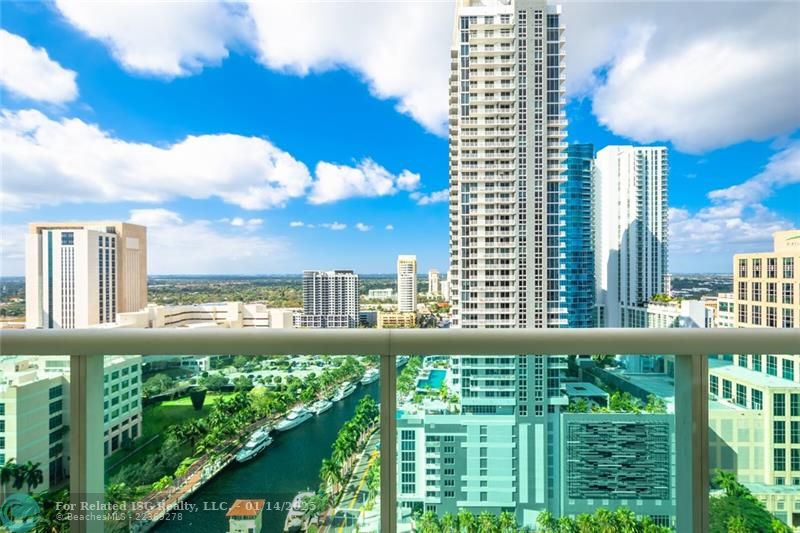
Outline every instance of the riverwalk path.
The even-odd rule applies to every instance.
[[[379,453],[380,432],[376,431],[370,437],[345,488],[344,493],[326,532],[331,533],[348,533],[358,531],[364,533],[380,531],[380,496],[378,496],[372,504],[371,509],[367,510],[368,495],[367,482],[367,475],[371,466],[379,459]]]

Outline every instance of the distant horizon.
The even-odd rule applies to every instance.
[[[175,273],[171,274],[148,274],[147,278],[156,278],[160,277],[169,278],[209,278],[213,277],[236,278],[280,277],[302,277],[302,273],[240,274],[184,274]],[[732,272],[671,272],[670,276],[733,276]],[[382,277],[395,277],[397,273],[361,273],[353,271],[359,276]],[[4,276],[0,276],[0,280],[15,279],[24,279],[25,275],[8,275]],[[427,277],[427,272],[423,273],[418,273],[418,277]],[[440,277],[442,273],[440,270]]]

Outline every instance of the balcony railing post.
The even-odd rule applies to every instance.
[[[105,522],[101,519],[86,519],[86,515],[102,518],[103,512],[101,508],[104,500],[104,427],[103,414],[104,390],[103,386],[104,372],[104,359],[102,355],[84,356],[71,355],[70,360],[70,411],[69,430],[70,456],[70,501],[72,513],[85,519],[75,519],[71,522],[70,529],[71,533],[103,533]]]
[[[708,387],[708,356],[704,355],[675,355],[675,424],[676,446],[676,527],[678,533],[698,533],[708,531],[709,516]]]
[[[380,365],[380,445],[381,449],[380,460],[380,487],[381,513],[380,531],[394,533],[397,527],[396,510],[397,503],[396,492],[396,460],[397,456],[396,447],[396,398],[397,370],[395,353],[387,353],[381,354]]]

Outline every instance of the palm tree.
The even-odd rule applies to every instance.
[[[457,517],[452,514],[448,512],[441,517],[440,524],[441,529],[442,533],[458,533],[458,521]]]
[[[556,533],[558,530],[558,523],[555,517],[548,511],[544,511],[538,515],[537,519],[537,523],[540,528],[546,533]]]
[[[579,533],[593,533],[594,529],[594,524],[593,519],[591,514],[586,513],[582,513],[577,516],[575,520],[575,524],[577,529]]]
[[[496,529],[496,523],[495,525],[496,518],[494,514],[487,512],[489,511],[484,511],[479,515],[478,520],[478,533],[494,533]]]
[[[14,458],[9,458],[0,468],[0,493],[2,493],[4,501],[6,494],[5,489],[6,485],[13,481],[16,482],[17,476],[20,466],[16,464]]]
[[[42,469],[40,468],[41,464],[40,462],[33,463],[32,461],[28,461],[23,467],[24,471],[24,483],[27,485],[28,493],[31,493],[32,489],[44,483],[44,478]]]
[[[503,511],[499,516],[498,521],[499,531],[502,533],[513,533],[517,531],[517,524],[516,517],[511,512]]]
[[[330,459],[323,459],[320,473],[320,477],[323,482],[330,490],[330,494],[333,495],[337,493],[337,487],[341,480],[341,468],[337,463]]]
[[[570,517],[563,516],[557,520],[558,529],[559,533],[577,533],[577,527],[575,523]],[[610,531],[602,530],[605,533],[611,533]]]
[[[616,524],[620,533],[636,533],[637,529],[637,521],[636,514],[629,509],[620,507],[614,512],[615,516]]]
[[[465,509],[461,509],[458,513],[458,524],[460,529],[462,533],[474,533],[476,529],[476,520],[474,514],[469,511]]]
[[[438,533],[440,529],[437,515],[432,511],[425,511],[416,522],[416,530],[422,533]]]

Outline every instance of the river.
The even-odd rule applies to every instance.
[[[285,433],[273,433],[274,442],[256,458],[244,464],[233,463],[205,485],[185,503],[197,505],[197,511],[186,511],[174,514],[172,520],[160,522],[153,530],[160,533],[177,532],[221,533],[228,531],[228,520],[224,514],[235,499],[266,499],[262,527],[262,533],[282,532],[286,514],[284,510],[298,491],[309,489],[315,492],[319,485],[319,472],[322,460],[330,457],[332,444],[335,440],[340,429],[353,415],[358,401],[368,393],[378,402],[379,380],[365,386],[359,386],[353,394],[339,402],[326,412]]]

